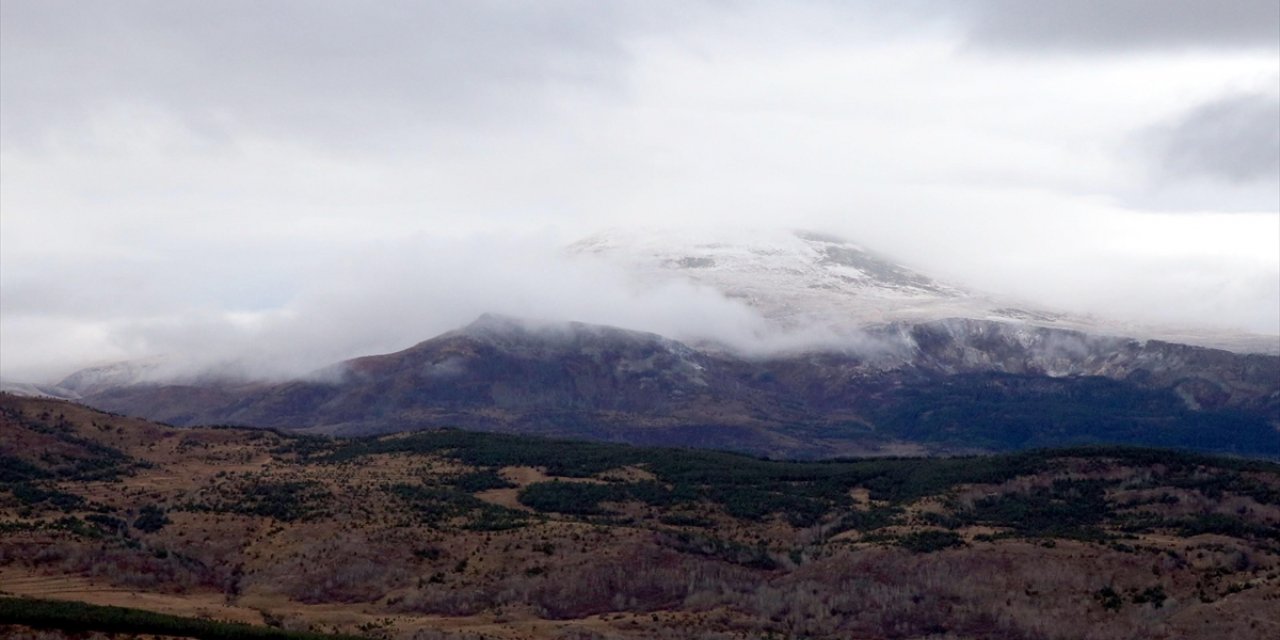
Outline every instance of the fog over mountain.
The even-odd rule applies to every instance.
[[[76,3],[5,0],[0,14],[0,377],[45,384],[91,364],[143,360],[170,374],[214,369],[276,379],[300,375],[350,357],[400,350],[491,312],[552,321],[582,321],[764,351],[858,340],[827,321],[779,322],[779,315],[705,277],[651,278],[632,263],[569,248],[605,232],[624,239],[667,228],[680,243],[766,244],[799,229],[831,234],[967,296],[951,316],[1014,309],[1050,314],[1075,328],[1268,352],[1280,339],[1280,13],[1273,2],[1070,2],[1031,10],[1019,3],[550,2],[528,7],[473,2],[383,3],[374,11],[339,2],[220,3],[200,6],[142,1]]]

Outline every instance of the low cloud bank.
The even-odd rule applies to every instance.
[[[211,313],[192,307],[139,320],[125,318],[101,323],[64,353],[40,355],[40,345],[13,344],[11,356],[5,357],[6,377],[17,379],[25,373],[54,379],[85,363],[85,356],[96,355],[98,361],[150,359],[139,375],[150,380],[208,374],[271,379],[313,375],[334,363],[357,356],[394,351],[468,324],[486,312],[555,323],[574,321],[652,332],[683,341],[715,345],[750,354],[817,347],[857,348],[862,335],[809,328],[783,330],[771,325],[753,309],[712,289],[681,281],[642,282],[600,258],[567,255],[557,238],[483,235],[455,238],[417,236],[348,253],[310,273],[296,295],[281,306],[263,310]]]
[[[148,379],[173,379],[207,374],[275,380],[316,374],[344,359],[399,350],[468,324],[487,312],[553,324],[572,321],[652,332],[697,346],[726,349],[750,356],[814,349],[852,350],[869,356],[892,348],[853,328],[832,328],[832,318],[818,316],[807,326],[778,326],[741,300],[685,280],[647,277],[618,262],[565,249],[579,234],[544,231],[406,235],[395,240],[359,241],[323,253],[324,260],[300,260],[284,275],[278,270],[263,276],[230,262],[220,267],[144,271],[146,287],[83,287],[84,274],[66,272],[64,289],[6,286],[0,373],[7,381],[50,383],[86,366],[144,359],[146,366],[128,374]],[[1064,269],[1056,282],[1035,271],[991,280],[1002,290],[1070,309],[1110,311],[1115,317],[1145,319],[1214,318],[1243,299],[1268,314],[1260,301],[1275,297],[1274,272],[1245,265],[1228,269],[1207,258],[1173,268],[1171,255],[1136,256],[1128,233],[1115,236],[1129,262],[1100,256],[1096,260],[1062,259]],[[942,268],[947,259],[923,266],[929,275],[981,282],[981,271]],[[133,266],[124,263],[92,274],[98,282],[127,282]],[[1230,272],[1259,272],[1257,280],[1222,280]],[[1193,306],[1187,300],[1191,291],[1203,292]],[[1229,215],[1218,224],[1243,220]],[[1106,281],[1107,288],[1086,285]],[[1255,324],[1267,327],[1267,316]]]

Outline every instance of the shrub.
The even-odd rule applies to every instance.
[[[964,546],[964,542],[960,535],[952,531],[925,530],[911,533],[898,540],[899,545],[915,553],[927,553]]]
[[[138,516],[132,525],[139,530],[144,532],[151,533],[158,531],[171,522],[167,517],[162,509],[154,505],[148,505],[141,508]]]

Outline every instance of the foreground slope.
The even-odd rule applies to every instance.
[[[372,434],[448,426],[649,444],[718,448],[779,457],[827,457],[876,454],[997,451],[1091,443],[1133,444],[1280,457],[1280,357],[1242,354],[1154,341],[1143,342],[1012,323],[955,319],[918,324],[894,324],[864,334],[859,347],[753,357],[696,348],[657,335],[579,323],[543,324],[487,315],[467,326],[399,352],[350,360],[310,380],[271,384],[212,380],[97,386],[101,376],[83,376],[95,383],[80,389],[86,404],[179,425],[238,424],[348,435]]]
[[[0,395],[0,591],[306,629],[409,638],[926,638],[1270,638],[1280,623],[1274,601],[1280,597],[1280,466],[1141,449],[1077,449],[960,459],[897,459],[811,463],[772,462],[710,451],[667,450],[441,430],[356,440],[301,438],[263,430],[164,427],[56,401]]]

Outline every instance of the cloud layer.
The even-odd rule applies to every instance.
[[[1274,183],[1280,175],[1280,116],[1280,94],[1253,93],[1221,98],[1193,109],[1171,126],[1159,128],[1154,132],[1154,145],[1164,168],[1177,177],[1202,177],[1240,183]]]
[[[601,321],[658,331],[752,336],[754,320],[733,304],[701,291],[635,292],[623,280],[551,258],[557,248],[605,226],[801,227],[833,230],[941,277],[1055,306],[1131,319],[1276,333],[1280,330],[1280,179],[1277,175],[1277,19],[1271,2],[949,3],[608,3],[392,2],[364,8],[345,2],[71,2],[6,0],[0,9],[0,375],[30,379],[57,375],[87,362],[175,350],[209,361],[223,353],[260,353],[290,372],[354,353],[402,347],[489,311]]]
[[[1045,3],[1034,3],[1015,0],[978,0],[962,4],[971,21],[973,38],[984,45],[1010,47],[1036,51],[1108,51],[1142,49],[1233,49],[1250,48],[1273,50],[1280,36],[1280,7],[1269,0],[1238,0],[1231,2],[1206,2],[1202,0],[1075,0]]]

